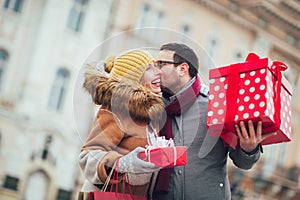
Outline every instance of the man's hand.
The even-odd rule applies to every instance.
[[[252,120],[249,120],[248,123],[248,131],[247,129],[244,122],[242,121],[241,121],[239,126],[237,125],[235,125],[236,130],[239,138],[240,143],[240,147],[246,152],[250,152],[254,150],[262,141],[268,137],[269,137],[276,134],[276,132],[274,132],[262,135],[262,123],[263,122],[259,121],[255,130]]]

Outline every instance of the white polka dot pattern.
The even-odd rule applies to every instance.
[[[291,95],[288,94],[283,87],[281,87],[281,117],[280,115],[281,120],[280,129],[283,133],[288,134],[288,137],[291,137],[291,128],[292,124],[291,117]]]
[[[239,85],[237,89],[236,110],[234,116],[234,121],[237,122],[250,119],[255,120],[267,119],[268,123],[271,121],[275,125],[275,105],[274,100],[276,95],[274,91],[277,84],[277,77],[266,67],[255,70],[240,73]],[[234,112],[233,108],[226,108],[226,96],[231,94],[232,91],[227,91],[228,87],[228,75],[221,77],[210,77],[210,83],[209,110],[208,114],[207,125],[210,127],[217,125],[216,127],[223,127],[219,125],[224,124],[226,128],[225,115],[226,117],[226,111],[230,112]],[[290,136],[291,132],[291,96],[285,87],[281,86],[281,109],[280,113],[281,121],[280,127],[277,133],[285,135]]]

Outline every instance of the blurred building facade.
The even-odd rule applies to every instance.
[[[141,28],[152,27],[172,30],[190,38],[203,47],[214,63],[209,62],[205,56],[200,55],[201,69],[203,76],[207,78],[210,68],[243,61],[249,52],[255,52],[262,57],[268,56],[273,60],[281,60],[290,67],[283,73],[292,85],[294,91],[293,98],[292,125],[293,137],[291,142],[274,145],[265,146],[262,158],[251,171],[241,171],[230,165],[228,169],[232,186],[234,199],[299,199],[300,193],[299,169],[300,165],[300,103],[300,72],[300,2],[296,0],[285,1],[281,0],[250,1],[236,0],[129,0],[106,0],[102,1],[92,0],[0,0],[0,199],[75,199],[82,180],[76,159],[82,142],[76,133],[86,132],[93,117],[91,110],[85,110],[84,101],[79,112],[82,120],[80,124],[74,121],[73,101],[74,87],[79,87],[76,82],[80,66],[88,54],[102,41],[123,32],[129,40],[116,43],[121,47],[132,41],[140,41],[136,45],[149,45],[159,47],[168,35],[161,36],[159,31],[154,31],[145,38]],[[174,41],[186,42],[186,37],[179,38]]]
[[[77,78],[79,68],[89,52],[104,40],[112,1],[64,0],[0,0],[0,105],[0,199],[45,199],[49,200],[56,199],[71,199],[76,186],[79,171],[77,160],[81,144],[77,132],[78,128],[83,129],[88,128],[75,125],[73,114],[73,97],[74,85]],[[87,116],[84,124],[88,124],[92,118]]]

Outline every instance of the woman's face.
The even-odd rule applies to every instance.
[[[155,63],[150,63],[152,64],[149,64],[142,78],[142,83],[153,92],[157,94],[160,94],[161,92],[161,87],[160,89],[161,83],[161,78],[160,80],[161,74],[161,70],[157,68],[154,64]]]

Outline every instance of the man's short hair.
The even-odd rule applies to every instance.
[[[161,46],[160,50],[167,50],[174,51],[174,57],[173,55],[174,62],[184,63],[185,61],[189,66],[189,75],[192,77],[196,76],[198,73],[199,63],[198,58],[194,51],[191,48],[184,44],[178,43],[168,43]]]

